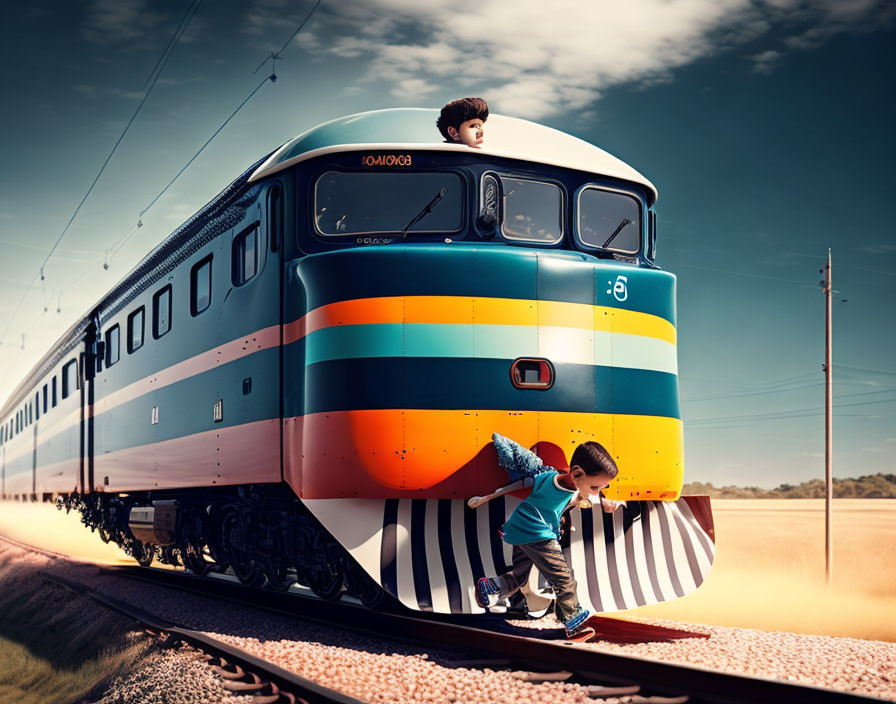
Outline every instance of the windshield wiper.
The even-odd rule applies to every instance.
[[[401,231],[401,237],[406,238],[408,229],[421,220],[432,211],[435,205],[439,203],[444,197],[447,191],[447,187],[442,187],[440,191]]]
[[[616,238],[625,227],[633,223],[633,221],[627,218],[624,218],[619,225],[609,237],[603,245],[604,248],[608,247],[611,242]]]

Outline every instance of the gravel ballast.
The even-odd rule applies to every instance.
[[[580,702],[602,701],[591,696],[586,686],[565,682],[528,682],[518,679],[518,672],[466,666],[458,660],[463,655],[431,647],[426,648],[342,631],[337,628],[313,624],[128,579],[100,574],[95,566],[56,562],[53,568],[108,595],[139,606],[157,616],[206,633],[310,679],[370,702],[466,702],[473,703]],[[692,665],[731,673],[802,683],[896,701],[896,643],[681,623],[662,620],[637,619],[642,622],[708,633],[710,638],[689,638],[675,641],[622,644],[599,642],[586,645],[600,651]],[[507,626],[534,630],[560,628],[553,618],[536,621],[509,621]],[[153,692],[152,679],[147,676],[141,683]],[[102,699],[103,704],[118,700]],[[625,697],[609,701],[627,701]]]

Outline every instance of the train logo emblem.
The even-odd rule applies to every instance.
[[[611,288],[607,290],[607,294],[612,294],[618,301],[623,302],[627,299],[628,295],[627,284],[627,276],[619,275],[614,283],[613,281],[607,281]]]

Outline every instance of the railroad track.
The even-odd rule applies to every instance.
[[[377,612],[345,602],[330,602],[297,594],[251,588],[230,580],[201,578],[186,573],[135,567],[103,567],[100,574],[140,580],[273,613],[355,632],[380,639],[387,633],[389,639],[415,643],[426,647],[455,648],[461,659],[452,662],[453,666],[512,666],[531,671],[530,677],[544,681],[545,674],[587,685],[592,696],[632,696],[631,702],[710,704],[755,704],[759,703],[817,704],[882,701],[877,699],[823,688],[775,680],[750,677],[636,657],[601,652],[589,647],[467,625],[471,620],[451,616],[429,615],[425,618],[401,614]]]
[[[297,675],[259,657],[197,631],[181,627],[151,614],[133,605],[100,593],[91,587],[75,580],[39,571],[41,578],[85,596],[142,624],[151,632],[164,639],[164,646],[179,646],[197,659],[205,661],[222,680],[224,688],[236,694],[252,695],[253,704],[298,704],[365,704],[360,700]]]
[[[326,602],[312,596],[250,588],[230,579],[200,578],[184,572],[135,567],[102,567],[99,574],[137,580],[284,616],[360,633],[378,639],[387,638],[457,652],[448,666],[524,670],[514,676],[531,682],[564,680],[585,685],[592,697],[626,697],[630,702],[746,704],[760,702],[873,702],[882,700],[806,685],[730,674],[719,671],[597,651],[590,647],[532,637],[529,629],[506,632],[510,626],[502,620],[431,615],[424,617],[376,612],[345,602]],[[211,664],[237,663],[242,671],[256,673],[241,680],[256,686],[258,703],[280,701],[359,701],[300,677],[220,641],[149,615],[139,609],[97,593],[82,583],[65,584],[148,625],[153,630],[204,651],[203,659],[220,658]],[[623,624],[621,641],[637,627],[651,639],[667,639],[676,633],[694,635],[687,632],[616,621]],[[10,540],[16,546],[58,558],[65,557]],[[270,682],[283,693],[273,698],[275,691],[258,687]],[[72,582],[56,575],[45,575],[46,579]],[[297,692],[298,699],[289,699],[289,694]],[[232,665],[226,677],[234,673]]]

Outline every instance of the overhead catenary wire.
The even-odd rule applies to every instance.
[[[150,73],[147,78],[142,90],[145,90],[156,74],[157,70],[159,74],[164,67],[162,63],[166,56],[170,54],[180,37],[185,31],[192,18],[202,1],[203,0],[192,0],[178,26],[165,49]]]
[[[162,60],[160,68],[152,79],[150,85],[103,164],[75,211],[41,266],[42,270],[49,260],[101,176],[109,162],[150,95],[173,52],[173,45],[172,50],[168,52],[168,46],[163,54],[167,52],[167,56]],[[203,0],[195,0],[191,6],[193,11],[186,23],[182,22],[178,27],[173,38],[175,45],[177,40],[181,36]]]
[[[64,230],[45,259],[38,274],[30,282],[0,337],[0,346],[39,276],[43,281],[43,267],[52,255],[83,204],[86,200],[115,151],[145,102],[165,67],[176,45],[204,0],[193,0],[149,77],[149,87],[140,104],[96,177]],[[182,174],[217,135],[268,80],[276,81],[276,74],[272,72],[240,104],[177,174],[141,212],[141,216],[148,211]],[[116,243],[111,250],[106,250],[105,255],[106,265],[119,252],[142,224],[142,220],[138,219],[138,223]],[[284,51],[292,41],[302,30],[323,1],[317,0],[314,5],[289,38],[277,53]],[[96,263],[87,269],[60,294],[60,305],[57,310],[61,309],[61,296],[72,288],[96,267]]]
[[[273,82],[277,79],[275,73],[265,78],[240,104],[212,135],[175,176],[144,209],[139,212],[141,217],[152,208],[152,207],[161,197],[174,183],[211,142],[214,138],[261,88],[269,81]]]
[[[6,338],[9,328],[21,309],[24,302],[38,278],[44,281],[44,268],[56,250],[100,178],[109,162],[119,146],[150,95],[173,52],[174,47],[186,29],[201,4],[203,0],[193,0],[171,39],[162,54],[150,77],[149,87],[102,165],[96,176],[79,203],[69,220],[40,266],[39,272],[33,278],[0,336],[0,346]]]

